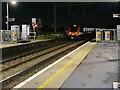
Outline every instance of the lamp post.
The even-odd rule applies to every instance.
[[[54,4],[54,32],[56,33],[57,32],[56,19],[56,4]]]
[[[7,31],[9,28],[9,22],[8,24],[9,20],[9,10],[8,1],[7,4],[7,17],[6,15],[7,20],[6,25],[7,23]]]
[[[7,2],[7,17],[6,15],[7,20],[6,25],[7,23],[7,30],[9,30],[9,2]],[[13,4],[16,4],[16,2],[14,1],[10,2]]]

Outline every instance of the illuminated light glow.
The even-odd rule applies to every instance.
[[[71,34],[71,32],[68,33]]]
[[[12,4],[16,4],[16,1],[11,1]]]
[[[75,34],[77,35],[77,31]]]
[[[72,35],[74,35],[73,33]]]
[[[37,25],[34,26],[37,27]]]
[[[35,28],[35,25],[32,27]]]
[[[75,27],[78,25],[73,25]]]

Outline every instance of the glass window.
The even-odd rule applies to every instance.
[[[77,32],[78,28],[78,25],[71,25],[70,30],[70,32]]]

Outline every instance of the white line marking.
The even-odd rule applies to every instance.
[[[52,67],[56,64],[61,61],[67,57],[71,54],[73,53],[82,47],[91,42],[88,42],[84,44],[71,52],[59,59],[55,62],[43,69],[37,73],[27,79],[19,84],[17,86],[13,87],[14,88],[10,90],[15,90],[15,88],[19,88],[26,84],[28,82],[29,82],[36,77],[44,72]]]

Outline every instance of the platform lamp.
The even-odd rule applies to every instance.
[[[7,6],[7,17],[6,15],[7,20],[6,25],[7,23],[7,30],[9,30],[9,21],[14,21],[14,18],[9,18],[9,2],[6,2]],[[16,3],[16,1],[11,1],[11,4],[15,5]]]

